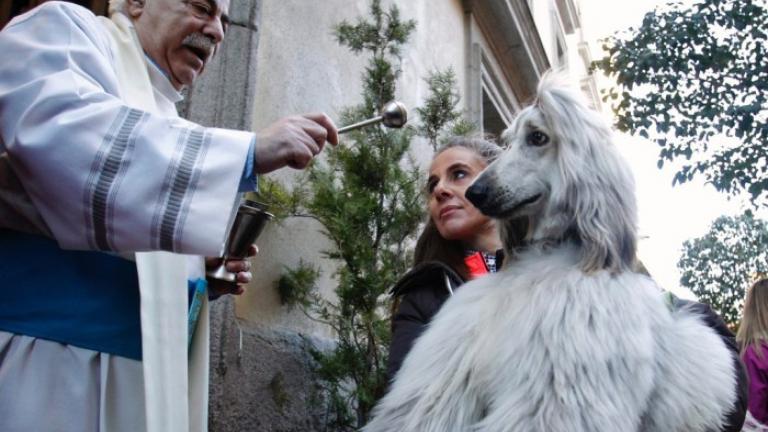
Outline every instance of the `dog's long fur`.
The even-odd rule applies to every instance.
[[[547,76],[540,84],[535,104],[521,112],[503,136],[508,149],[476,179],[466,195],[485,213],[499,220],[509,260],[502,271],[467,283],[448,300],[407,356],[388,393],[375,409],[373,419],[363,430],[367,432],[533,431],[545,432],[656,431],[663,432],[717,430],[735,400],[735,375],[731,355],[719,337],[698,318],[683,310],[672,312],[662,299],[661,291],[649,278],[631,271],[635,258],[636,237],[633,183],[629,170],[612,144],[610,128],[575,95]],[[539,134],[549,138],[542,146]]]

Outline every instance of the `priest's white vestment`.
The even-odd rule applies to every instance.
[[[0,227],[53,237],[62,249],[105,251],[135,257],[140,281],[143,362],[0,331],[0,351],[15,348],[17,363],[0,355],[0,384],[4,389],[0,405],[14,397],[13,392],[15,365],[41,369],[39,394],[56,391],[55,386],[91,382],[94,375],[98,378],[93,386],[83,384],[79,391],[98,391],[102,400],[89,412],[74,412],[59,424],[69,424],[68,430],[101,431],[143,430],[168,432],[207,429],[207,308],[203,313],[187,366],[187,279],[202,276],[202,256],[218,256],[221,252],[248,152],[254,138],[253,133],[204,127],[179,118],[173,105],[181,98],[164,75],[145,57],[129,19],[118,13],[110,19],[96,17],[83,7],[51,1],[11,21],[0,35],[0,182]],[[49,415],[29,399],[26,415]],[[66,408],[68,401],[54,401]]]

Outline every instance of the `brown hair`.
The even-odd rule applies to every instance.
[[[465,279],[469,279],[469,272],[464,261],[464,248],[460,241],[443,239],[430,217],[417,241],[414,256],[414,265],[429,261],[439,261],[450,267]],[[488,165],[501,153],[501,148],[496,144],[484,138],[467,136],[455,136],[448,139],[434,154],[433,159],[448,149],[458,147],[464,148],[473,152]]]
[[[768,341],[768,279],[762,279],[755,282],[750,288],[747,293],[743,309],[743,315],[741,323],[737,332],[736,339],[741,349],[742,354],[751,345],[759,358],[763,358],[763,354],[761,344]]]

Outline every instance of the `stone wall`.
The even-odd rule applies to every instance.
[[[325,430],[326,409],[322,392],[311,371],[312,359],[307,348],[312,347],[324,349],[323,342],[292,331],[282,331],[262,326],[250,326],[234,317],[234,300],[230,297],[213,302],[211,309],[211,378],[209,428],[210,432],[238,431],[311,432]]]

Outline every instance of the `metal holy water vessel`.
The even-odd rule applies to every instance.
[[[378,123],[382,123],[385,127],[392,128],[400,128],[407,123],[407,110],[402,102],[392,101],[383,106],[379,116],[375,117],[350,125],[338,129],[338,133],[342,134],[359,128]]]
[[[230,231],[225,245],[224,260],[220,266],[216,269],[207,273],[209,277],[230,282],[236,282],[236,274],[227,271],[225,267],[225,263],[227,259],[241,259],[246,258],[251,245],[255,242],[269,221],[274,217],[272,213],[266,212],[267,208],[264,204],[249,200],[245,200],[239,207]]]

